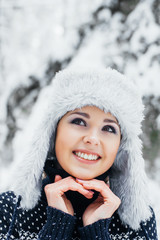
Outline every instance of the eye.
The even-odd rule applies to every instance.
[[[72,120],[71,123],[74,124],[82,126],[86,126],[86,122],[82,119],[80,118],[76,118]]]
[[[102,130],[105,131],[116,134],[116,130],[113,126],[107,125],[103,127]]]

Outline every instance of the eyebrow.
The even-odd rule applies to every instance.
[[[85,117],[89,119],[90,119],[90,118],[89,114],[82,112],[74,112],[69,115],[76,114],[77,114]],[[119,128],[119,125],[117,121],[110,119],[107,118],[106,120],[105,118],[103,122],[108,122],[117,124]]]

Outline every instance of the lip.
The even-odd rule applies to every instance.
[[[89,164],[96,164],[101,158],[101,156],[97,153],[87,150],[81,149],[76,149],[72,152],[75,158],[82,163]],[[97,160],[91,160],[83,159],[79,157],[74,153],[76,152],[80,152],[88,154],[92,154],[95,155],[99,157]]]
[[[80,162],[86,164],[96,164],[100,159],[95,160],[91,160],[83,159],[79,157],[73,153],[74,157]]]
[[[74,156],[75,155],[74,152],[82,152],[83,153],[95,155],[101,158],[101,155],[97,153],[87,150],[81,149],[75,149],[73,152]]]

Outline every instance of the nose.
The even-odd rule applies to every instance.
[[[97,134],[95,133],[91,133],[86,135],[85,135],[83,139],[84,143],[86,144],[97,145],[97,147],[100,143],[100,140]]]

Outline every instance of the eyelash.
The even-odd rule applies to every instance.
[[[80,118],[76,118],[72,120],[71,123],[74,124],[81,126],[86,126],[86,122],[82,119]],[[109,125],[105,125],[102,129],[102,130],[106,131],[110,133],[116,134],[117,133],[115,128],[113,126]],[[83,125],[80,124],[80,122],[83,122]],[[107,130],[105,130],[103,129],[107,128]]]
[[[114,127],[110,125],[107,125],[103,127],[103,129],[106,128],[108,129],[108,132],[116,134],[117,133],[115,128]],[[112,131],[109,130],[110,128],[111,130]]]
[[[72,120],[71,123],[74,124],[82,126],[81,124],[77,124],[80,122],[83,122],[85,124],[83,126],[86,126],[86,122],[80,118],[76,118]],[[78,123],[77,122],[78,120]]]

